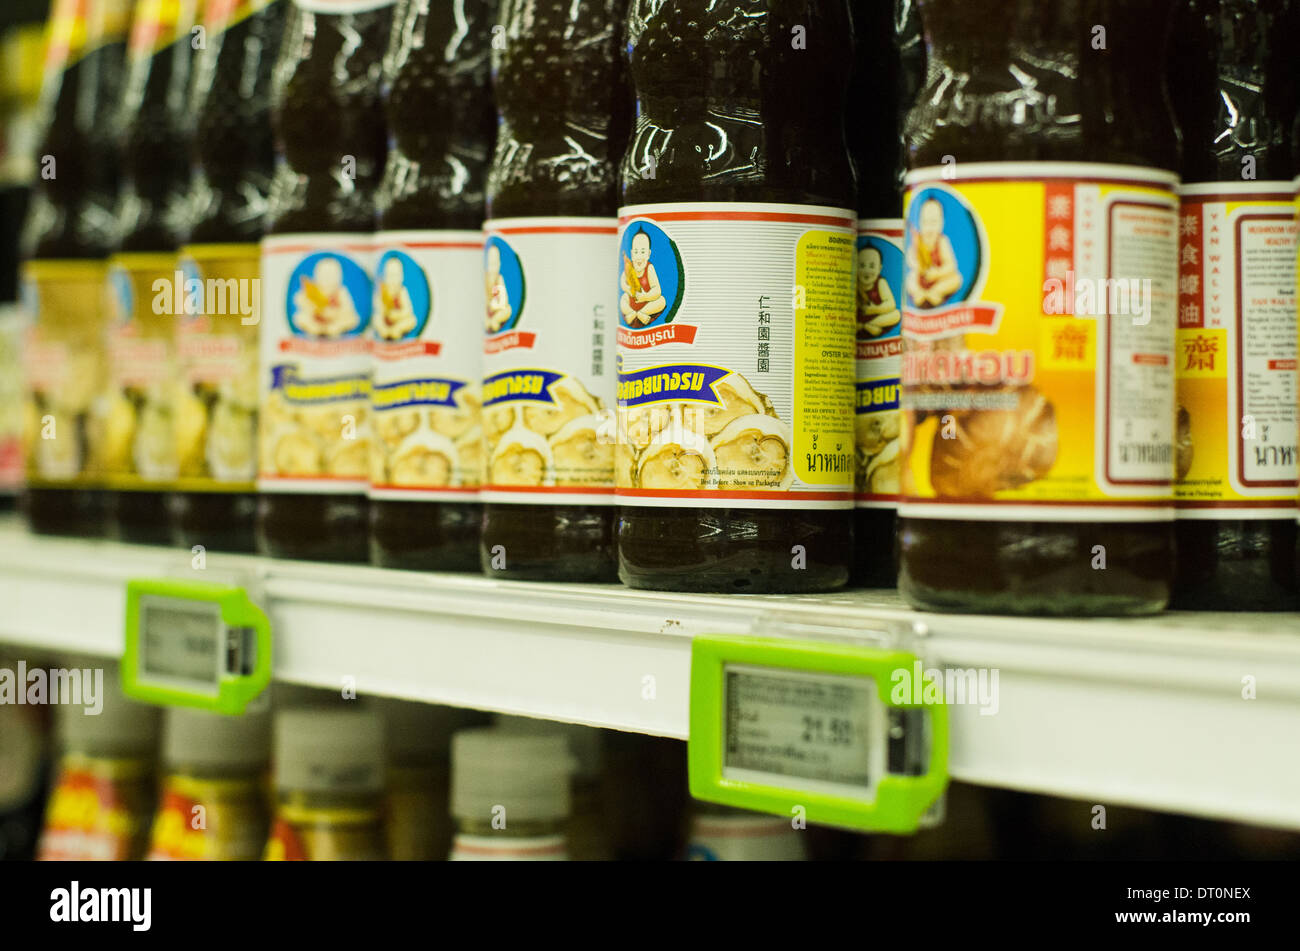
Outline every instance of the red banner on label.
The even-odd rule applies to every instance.
[[[617,332],[618,345],[633,349],[643,349],[669,343],[679,343],[692,344],[699,328],[695,325],[685,324],[670,324],[659,327],[637,331],[620,327]]]
[[[534,345],[536,337],[535,332],[525,332],[513,331],[485,341],[484,352],[491,354],[519,348],[531,349]]]
[[[425,355],[430,356],[439,356],[443,345],[439,342],[429,341],[410,341],[403,343],[395,343],[375,342],[372,351],[377,358],[387,360],[396,360]]]
[[[947,337],[970,331],[993,333],[997,328],[1003,309],[1001,304],[970,304],[929,312],[905,311],[903,319],[905,333],[910,336],[921,337]]]
[[[1206,326],[1206,321],[1203,279],[1203,269],[1206,263],[1203,259],[1205,249],[1201,226],[1203,219],[1202,211],[1204,202],[1184,197],[1179,220],[1179,273],[1178,296],[1178,327],[1183,328],[1200,328]]]
[[[367,354],[371,351],[371,341],[362,337],[355,338],[310,340],[293,338],[279,341],[278,349],[282,352],[286,352],[320,356],[335,356]]]
[[[899,355],[902,351],[902,340],[898,337],[894,337],[884,340],[861,340],[856,342],[856,359],[860,360],[886,358]]]

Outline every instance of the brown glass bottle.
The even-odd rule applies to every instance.
[[[633,2],[629,11],[628,49],[631,79],[638,98],[637,124],[623,164],[622,206],[656,202],[755,202],[854,208],[855,194],[842,117],[852,66],[852,29],[844,2],[673,3]],[[846,584],[852,555],[853,514],[847,510],[641,507],[622,506],[618,529],[619,577],[631,587],[668,590],[751,593],[824,591]],[[801,545],[807,560],[801,565],[790,556]],[[795,37],[803,31],[807,47],[800,47]]]
[[[898,220],[901,229],[904,157],[901,127],[903,114],[909,109],[924,78],[924,48],[919,12],[915,0],[859,0],[850,8],[854,18],[855,70],[845,123],[857,175],[859,220]],[[896,506],[859,504],[854,510],[854,556],[849,583],[864,587],[893,587],[897,581]]]
[[[197,13],[196,0],[182,0],[177,9],[165,9],[163,3],[138,3],[122,96],[117,118],[122,142],[122,184],[118,204],[120,239],[115,253],[176,254],[185,240],[192,215],[191,194],[193,182],[189,148],[190,116],[187,108],[193,53],[192,31]],[[173,540],[167,514],[169,492],[145,486],[140,489],[110,491],[108,504],[110,531],[117,539],[136,543],[166,545]],[[156,41],[139,21],[155,17]]]
[[[272,86],[272,120],[279,160],[271,188],[267,234],[354,233],[367,244],[376,226],[375,194],[385,162],[386,134],[380,93],[381,65],[391,25],[392,4],[344,4],[338,8],[361,7],[357,12],[321,13],[294,4],[289,9]],[[368,555],[367,499],[361,492],[308,494],[261,491],[258,500],[257,542],[261,553],[282,557],[366,562]],[[284,305],[268,298],[266,308]]]
[[[537,3],[503,0],[498,15],[505,45],[493,52],[493,86],[499,119],[498,134],[487,186],[488,219],[560,216],[617,218],[617,162],[626,138],[628,102],[618,50],[626,0],[543,0]],[[485,506],[480,553],[483,572],[497,578],[552,581],[615,581],[614,544],[615,506],[506,504],[488,502]]]
[[[255,245],[263,235],[271,180],[274,173],[274,146],[270,126],[270,82],[283,31],[286,0],[253,0],[250,15],[230,24],[231,12],[207,20],[206,48],[196,56],[191,108],[195,117],[193,157],[197,173],[195,192],[199,207],[188,238],[191,245]],[[187,548],[198,545],[214,550],[250,552],[255,549],[256,494],[250,491],[222,491],[215,481],[208,491],[176,491],[169,498],[174,543]],[[210,320],[241,321],[241,314],[208,315]],[[205,387],[204,401],[219,399],[212,387]],[[204,406],[211,427],[213,406]],[[254,337],[252,352],[245,357],[257,360]]]
[[[56,174],[49,178],[37,175],[24,228],[24,256],[30,259],[84,260],[102,262],[117,243],[115,211],[120,180],[120,153],[109,118],[121,94],[126,49],[125,0],[100,2],[96,11],[83,4],[89,23],[113,32],[90,39],[91,48],[64,73],[56,89],[43,90],[50,111],[47,129],[36,155],[54,157]],[[41,486],[26,489],[23,504],[29,527],[38,533],[100,536],[106,532],[106,493],[100,488],[57,488]],[[95,426],[93,419],[84,420],[79,438],[88,445],[93,436],[83,428]]]
[[[910,168],[940,166],[951,155],[957,162],[1052,161],[1115,163],[1169,170],[1178,168],[1178,136],[1169,107],[1162,71],[1172,9],[1169,0],[1065,0],[1047,6],[1028,0],[1000,4],[983,0],[919,0],[927,38],[928,82],[904,123]],[[971,521],[899,517],[900,592],[918,608],[944,611],[1031,614],[1122,615],[1158,612],[1168,600],[1173,569],[1173,526],[1169,521],[1131,522]],[[1106,570],[1093,568],[1096,545],[1105,548]],[[1104,48],[1095,48],[1099,27],[1104,27]]]
[[[1208,191],[1240,192],[1241,201],[1258,200],[1270,190],[1273,215],[1288,202],[1297,165],[1289,135],[1297,104],[1296,49],[1297,5],[1289,0],[1187,0],[1176,17],[1179,57],[1171,66],[1171,92],[1183,139],[1184,216],[1199,215]],[[1179,517],[1176,523],[1177,563],[1172,607],[1189,609],[1279,611],[1300,608],[1296,576],[1296,523],[1290,512],[1263,517],[1259,508],[1233,511],[1231,502],[1210,510],[1184,505],[1184,498],[1195,502],[1195,494],[1179,483]],[[1214,434],[1196,427],[1187,415],[1188,477],[1202,475],[1194,466],[1197,443]],[[1221,189],[1192,187],[1206,183],[1222,183]],[[1292,424],[1290,453],[1294,456],[1295,428]],[[1235,437],[1239,426],[1230,420],[1227,427]],[[1237,347],[1246,347],[1243,327]],[[1269,321],[1267,309],[1255,319]],[[1243,405],[1239,413],[1250,414],[1251,406]],[[1193,517],[1212,513],[1216,518]]]
[[[382,232],[435,232],[424,237],[441,240],[437,232],[480,232],[484,216],[485,181],[496,122],[490,93],[490,44],[495,8],[488,0],[401,0],[395,11],[391,43],[385,62],[386,115],[391,141],[380,197]],[[482,509],[472,493],[466,501],[409,501],[372,496],[370,503],[370,561],[381,566],[422,570],[477,570]],[[477,349],[463,367],[446,364],[445,371],[479,385],[482,349]],[[478,329],[479,310],[452,314],[443,309],[437,317]],[[476,271],[470,279],[477,294],[482,284]],[[457,280],[464,275],[447,274],[445,280]],[[438,122],[429,122],[429,114],[438,114]],[[380,447],[381,434],[376,434],[374,447]],[[456,248],[465,256],[475,252]]]

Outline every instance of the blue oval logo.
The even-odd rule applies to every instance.
[[[896,243],[878,235],[859,235],[856,242],[857,316],[857,338],[866,340],[899,337],[901,330],[901,306],[903,287],[904,253]]]
[[[425,329],[431,313],[431,290],[427,276],[415,260],[402,251],[388,250],[380,257],[376,270],[373,319],[371,325],[375,337],[382,341],[399,341],[419,338]]]
[[[908,306],[917,310],[932,309],[963,302],[977,295],[984,265],[984,243],[975,214],[957,194],[941,186],[927,186],[915,194],[909,206],[906,224],[906,253],[908,265],[905,285]]]
[[[286,305],[289,326],[294,334],[301,336],[332,338],[355,337],[365,331],[371,318],[372,306],[370,277],[362,267],[350,258],[336,252],[324,251],[308,255],[295,268],[290,276]]]
[[[520,321],[526,297],[526,287],[523,269],[518,255],[505,239],[493,234],[486,239],[484,251],[486,302],[486,333],[493,335],[514,329]]]
[[[629,223],[624,230],[620,242],[619,300],[620,324],[635,331],[671,323],[680,306],[684,290],[684,268],[678,247],[659,226],[650,220],[638,219]]]

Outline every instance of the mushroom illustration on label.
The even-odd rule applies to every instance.
[[[614,461],[614,443],[604,431],[607,424],[602,414],[591,414],[568,421],[550,440],[555,470],[555,484],[561,486],[608,485],[611,480]]]
[[[549,486],[554,485],[554,466],[551,448],[544,436],[517,425],[501,436],[492,456],[490,466],[490,480],[493,485],[530,487]]]
[[[737,418],[755,414],[775,417],[776,413],[771,401],[753,388],[745,377],[732,371],[712,387],[720,402],[708,404],[685,404],[682,411],[683,422],[689,428],[707,437],[714,437]]]
[[[637,467],[636,484],[644,489],[689,491],[714,489],[718,488],[718,475],[714,452],[707,439],[684,426],[678,417],[666,430],[659,432],[642,454]]]
[[[773,416],[754,414],[735,418],[710,442],[718,470],[718,488],[737,490],[786,490],[792,484],[791,447],[792,438],[789,426]]]
[[[1175,463],[1176,467],[1175,480],[1182,481],[1186,479],[1191,469],[1194,453],[1194,449],[1189,411],[1183,405],[1177,408],[1175,439]]]
[[[1014,409],[976,410],[956,415],[954,438],[944,438],[942,426],[935,432],[931,461],[931,481],[937,495],[955,497],[991,497],[997,492],[1021,487],[1046,475],[1056,460],[1058,449],[1058,429],[1053,405],[1035,387],[1025,386],[1016,389],[1017,401]]]

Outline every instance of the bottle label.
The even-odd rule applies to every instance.
[[[616,254],[617,222],[604,218],[535,217],[491,220],[485,223],[486,335],[483,342],[484,501],[497,502],[611,504],[613,500],[614,455],[612,303],[603,277]]]
[[[176,349],[180,384],[175,413],[179,477],[175,487],[185,491],[253,492],[257,465],[258,382],[258,328],[261,318],[260,250],[258,244],[204,244],[183,248],[179,270],[184,283],[186,314],[177,321]]]
[[[328,14],[341,14],[365,12],[393,5],[397,0],[292,0],[294,5],[306,11]]]
[[[278,0],[206,0],[203,10],[203,21],[205,28],[211,36],[231,28],[250,16],[258,13]]]
[[[181,38],[197,21],[198,7],[197,0],[137,0],[128,41],[129,56],[133,59],[150,56]]]
[[[105,472],[106,416],[110,407],[108,362],[104,345],[108,322],[105,289],[106,266],[100,261],[45,261],[28,261],[23,267],[24,308],[32,318],[24,345],[26,395],[23,426],[27,485],[34,487],[85,487],[97,484]]]
[[[132,0],[98,0],[90,6],[88,26],[87,53],[107,44],[123,41],[128,35],[131,20]]]
[[[1297,481],[1297,224],[1289,182],[1218,182],[1181,186],[1177,355],[1176,497],[1179,518],[1219,518],[1230,508],[1234,519],[1290,518],[1295,504]]]
[[[568,861],[566,838],[562,835],[534,836],[486,836],[458,834],[454,837],[450,861]]]
[[[854,213],[843,209],[766,203],[668,203],[626,207],[620,210],[618,437],[616,467],[621,505],[761,508],[849,508],[853,503]]]
[[[161,801],[152,826],[148,861],[255,861],[262,857],[265,844],[266,820],[262,813],[264,802],[261,791],[255,782],[240,780],[207,780],[181,776],[169,776],[164,783]]]
[[[273,821],[262,857],[266,861],[377,861],[385,859],[381,823],[376,811],[363,809],[320,808],[282,805]]]
[[[373,303],[371,268],[373,245],[369,236],[352,234],[314,234],[269,237],[262,242],[263,315],[260,337],[261,362],[260,387],[261,406],[259,492],[365,494],[368,486],[369,452],[370,341],[368,335]]]
[[[25,408],[23,352],[23,315],[20,307],[6,303],[0,305],[0,493],[12,493],[22,485],[23,477]]]
[[[1174,175],[1147,168],[1086,163],[997,163],[925,168],[908,174],[905,202],[906,258],[903,311],[901,516],[925,518],[1086,521],[1149,521],[1172,519],[1174,384],[1178,214]]]
[[[122,491],[167,489],[174,486],[178,473],[175,409],[181,402],[175,355],[175,328],[185,313],[186,302],[176,255],[163,253],[124,253],[111,257],[108,279],[111,316],[109,343],[111,402],[106,416],[104,465],[108,487]]]
[[[122,861],[137,858],[136,849],[146,822],[139,771],[128,768],[120,769],[111,761],[84,760],[62,766],[48,805],[38,851],[38,860]]]
[[[60,73],[74,65],[85,55],[88,36],[87,16],[89,8],[89,0],[55,0],[46,27],[44,70],[44,80],[46,84],[56,80]]]
[[[855,502],[858,507],[895,508],[898,500],[900,461],[900,419],[903,281],[904,277],[903,222],[898,219],[868,220],[859,220],[856,247],[856,293],[857,311],[855,403]]]
[[[480,231],[404,231],[379,234],[374,301],[371,403],[374,430],[372,446],[370,496],[379,499],[469,501],[476,497],[483,463],[481,419],[482,338],[477,320],[484,307],[483,284],[479,276],[484,245]]]
[[[788,820],[758,815],[754,816],[700,816],[692,822],[692,833],[687,848],[687,859],[693,861],[800,861],[806,858],[803,842],[798,831],[794,830]]]

